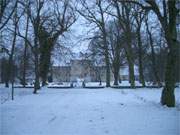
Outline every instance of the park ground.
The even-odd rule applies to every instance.
[[[15,99],[10,101],[10,89],[0,87],[1,96],[0,117],[0,134],[3,135],[180,135],[180,88],[176,88],[175,92],[176,98],[176,107],[172,108],[169,108],[165,106],[161,106],[159,102],[162,89],[138,88],[140,89],[115,89],[111,88],[97,89],[84,89],[80,88],[64,89],[58,89],[42,88],[36,95],[32,94],[33,89],[15,88]]]

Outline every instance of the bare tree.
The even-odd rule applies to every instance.
[[[118,25],[117,19],[113,21],[109,22],[108,29],[108,39],[109,43],[108,41],[110,48],[109,46],[109,50],[112,66],[112,70],[114,77],[114,85],[118,85],[118,83],[121,79],[120,76],[120,72],[119,72],[121,64],[122,66],[122,61],[123,47],[122,47],[125,41],[124,42],[124,37],[123,32]]]
[[[21,2],[21,3],[27,11],[27,15],[33,27],[33,35],[34,39],[32,40],[35,42],[31,43],[31,42],[26,36],[22,35],[19,30],[18,35],[23,38],[30,47],[31,48],[34,55],[35,73],[35,78],[34,93],[38,92],[37,91],[40,87],[40,77],[42,78],[44,86],[45,84],[47,79],[47,75],[49,71],[50,65],[51,53],[56,42],[59,36],[61,35],[70,28],[70,27],[76,20],[75,11],[74,13],[73,7],[70,6],[70,0],[65,0],[60,2],[56,0],[54,1],[39,0],[35,0],[32,2],[27,2],[31,5],[27,6],[26,4],[28,3]],[[49,5],[53,4],[53,8],[51,11],[49,8],[45,8],[45,4],[47,6],[48,3]],[[61,7],[58,6],[62,3]]]
[[[22,15],[22,12],[19,16],[17,9],[17,6],[15,9],[15,12],[14,12],[12,20],[14,29],[11,31],[13,33],[13,37],[12,46],[10,51],[8,51],[9,58],[8,59],[8,63],[6,71],[5,84],[6,87],[9,87],[9,83],[10,79],[12,82],[13,74],[13,69],[14,65],[13,63],[13,59],[15,48],[16,43],[17,35],[18,24],[20,19]]]
[[[26,70],[28,59],[27,55],[28,47],[27,40],[24,40],[24,47],[23,62],[23,67],[22,80],[22,84],[25,88],[26,82]],[[26,21],[25,35],[25,39],[28,39],[28,35],[29,25],[29,17],[27,14]],[[29,6],[29,3],[26,5]],[[27,9],[29,8],[28,6]]]
[[[35,76],[34,89],[33,93],[36,94],[38,89],[40,89],[40,85],[39,78],[40,77],[39,72],[39,44],[38,40],[39,32],[40,25],[42,25],[42,22],[40,22],[40,17],[41,11],[43,7],[44,3],[44,0],[36,0],[31,3],[29,2],[21,2],[22,5],[26,8],[27,8],[26,11],[27,9],[27,14],[30,20],[33,27],[33,33],[34,37],[33,42],[32,44],[31,42],[28,38],[23,35],[22,35],[20,31],[18,31],[18,36],[22,37],[31,48],[32,52],[34,55],[34,66]],[[29,6],[26,5],[29,4]],[[31,9],[33,8],[34,10]]]
[[[47,80],[47,75],[49,71],[50,66],[51,54],[54,47],[59,37],[63,35],[64,33],[65,32],[69,30],[69,29],[76,20],[76,13],[70,2],[70,0],[65,0],[60,2],[56,1],[52,4],[54,4],[54,8],[53,12],[49,13],[48,17],[49,16],[52,16],[47,19],[47,17],[40,17],[43,19],[40,21],[44,22],[44,24],[40,26],[38,38],[40,46],[40,75],[42,79],[42,85],[45,85]],[[47,12],[46,15],[48,14]]]
[[[143,47],[142,47],[141,32],[142,25],[145,15],[144,11],[138,6],[135,6],[134,8],[135,12],[134,16],[136,23],[136,30],[138,49],[138,57],[139,69],[138,67],[139,71],[139,79],[142,84],[143,87],[145,87],[144,71],[143,68],[143,58],[142,60],[143,56],[142,51]]]
[[[153,71],[153,72],[155,79],[154,79],[156,83],[160,86],[161,86],[160,78],[159,75],[157,67],[156,56],[155,52],[154,43],[151,31],[149,27],[147,16],[145,20],[147,34],[149,38],[149,42],[151,50],[151,59],[152,65],[151,63]]]
[[[117,0],[113,0],[112,3],[114,4],[111,4],[115,7],[116,11],[116,14],[109,13],[113,16],[117,18],[119,23],[119,27],[122,28],[125,35],[126,40],[126,44],[123,45],[124,51],[125,49],[126,57],[128,62],[129,70],[129,81],[131,85],[131,87],[135,87],[135,83],[134,68],[134,58],[133,53],[132,42],[133,36],[132,38],[133,28],[133,20],[132,9],[132,5],[131,3],[127,3],[124,1],[122,1],[118,2]]]
[[[94,3],[89,4],[88,5],[87,0],[80,0],[82,6],[82,10],[78,10],[79,14],[85,18],[90,24],[94,24],[101,32],[102,34],[102,38],[103,44],[102,42],[104,53],[103,51],[104,58],[105,56],[106,70],[106,87],[109,87],[110,85],[110,68],[109,51],[107,39],[106,22],[106,17],[104,17],[108,15],[106,13],[107,11],[109,6],[107,5],[102,5],[106,2],[104,0],[92,1]]]
[[[100,36],[98,34],[100,33],[96,33],[92,39],[91,40],[88,47],[89,52],[88,55],[88,59],[89,57],[92,61],[92,68],[95,74],[97,74],[94,76],[96,76],[95,80],[100,82],[99,83],[101,86],[102,84],[102,76],[104,71],[103,70],[104,60],[104,56],[103,54],[104,52],[102,48],[103,47],[102,44],[102,39],[98,37]]]

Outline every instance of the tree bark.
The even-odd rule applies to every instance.
[[[105,55],[106,69],[106,87],[110,87],[110,68],[109,55],[108,49],[105,49]]]
[[[27,56],[27,48],[28,50],[27,40],[25,40],[24,54],[23,57],[23,71],[22,84],[24,88],[26,84],[26,74],[27,60],[28,59]],[[28,32],[29,22],[29,16],[27,16],[26,28],[25,37],[27,39]]]
[[[149,39],[151,50],[151,59],[153,72],[155,80],[155,82],[159,85],[157,86],[161,86],[161,84],[159,74],[157,70],[156,63],[156,59],[155,52],[153,44],[153,40],[151,32],[150,32],[147,20],[146,21],[146,26],[148,37],[149,35]]]
[[[167,105],[169,107],[174,107],[175,105],[175,97],[174,93],[175,85],[175,73],[176,75],[175,69],[177,62],[177,57],[179,52],[178,47],[178,41],[173,38],[177,36],[174,36],[174,33],[171,33],[173,34],[169,34],[173,36],[168,36],[167,39],[168,44],[169,48],[169,53],[168,51],[167,59],[165,75],[165,85],[162,92],[161,99],[161,104],[163,105]]]
[[[118,85],[120,83],[118,83],[120,78],[118,77],[120,77],[119,73],[120,67],[120,47],[117,43],[117,45],[114,51],[115,51],[114,59],[113,62],[112,67],[113,65],[114,73],[113,71],[114,75],[114,85]]]
[[[129,69],[129,81],[131,85],[132,88],[136,87],[135,86],[135,82],[134,69],[134,64],[132,60],[131,56],[127,56]]]
[[[100,1],[99,6],[100,9],[101,13],[100,11],[101,15],[101,29],[103,37],[103,41],[105,52],[104,50],[105,55],[104,53],[105,57],[106,69],[106,87],[110,87],[110,76],[111,78],[110,73],[110,64],[109,53],[109,49],[107,41],[107,31],[106,30],[104,17],[102,9],[100,2],[101,3]]]
[[[35,44],[34,49],[34,53],[35,61],[34,59],[35,67],[35,76],[34,89],[33,93],[36,94],[38,89],[40,89],[39,74],[39,50],[37,41],[37,37],[36,35],[34,40]]]
[[[55,44],[59,36],[61,35],[63,31],[59,30],[59,31],[53,34],[52,33],[48,33],[48,31],[46,31],[46,29],[42,26],[41,25],[39,32],[38,38],[40,46],[40,69],[39,67],[40,72],[40,76],[42,80],[42,86],[48,85],[47,84],[47,77],[50,70],[51,54]]]
[[[48,85],[47,84],[47,76],[49,72],[51,57],[51,50],[52,52],[51,46],[52,46],[54,45],[44,44],[44,48],[40,48],[43,50],[41,50],[40,61],[40,75],[42,79],[42,86]]]
[[[135,82],[134,67],[134,60],[133,56],[132,45],[131,47],[132,41],[131,36],[129,32],[130,32],[130,29],[127,29],[126,37],[127,43],[126,47],[125,45],[125,50],[128,63],[129,69],[129,81],[131,85],[132,88],[136,87],[135,86]]]
[[[103,37],[104,51],[105,60],[106,66],[106,87],[110,87],[110,66],[109,53],[109,49],[107,41],[107,34],[105,26],[104,16],[103,15],[101,11],[101,16],[102,20],[101,29]]]
[[[39,55],[35,54],[35,76],[34,89],[33,93],[36,94],[38,89],[40,89],[39,75],[39,63],[38,56]]]
[[[50,70],[51,58],[51,53],[55,44],[55,43],[57,39],[58,38],[50,37],[39,37],[40,47],[40,76],[42,80],[42,86],[48,85],[47,84],[47,80],[48,74]]]
[[[7,60],[3,57],[1,60],[1,83],[5,83],[6,74],[7,66]]]
[[[142,73],[144,73],[142,61],[142,44],[141,37],[140,28],[137,32],[138,40],[138,55],[139,69],[138,67],[139,71],[139,79],[141,84],[142,82],[142,86],[145,87],[145,85],[144,74]]]
[[[114,70],[114,85],[118,85],[119,79],[119,70],[118,72],[119,68],[115,67]]]

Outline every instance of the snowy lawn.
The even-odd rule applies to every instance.
[[[50,89],[44,88],[36,95],[31,94],[33,89],[15,89],[15,100],[11,101],[8,97],[7,93],[8,89],[0,88],[1,92],[1,98],[0,117],[1,125],[0,127],[1,135],[180,135],[180,130],[180,91],[179,87],[175,92],[176,94],[177,106],[173,108],[162,107],[159,103],[161,93],[161,89],[114,89],[110,88],[100,89]]]

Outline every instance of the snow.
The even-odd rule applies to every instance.
[[[48,86],[51,87],[61,87],[59,86],[66,87],[70,87],[71,86],[70,82],[60,82],[62,83],[55,82],[51,82],[53,83],[49,83]]]
[[[130,86],[132,85],[128,82],[130,81],[123,81],[118,85],[121,86]],[[141,82],[140,84],[139,82],[140,81],[135,81],[135,86],[142,86]]]
[[[87,82],[86,81],[85,86],[92,87],[98,87],[99,85],[99,87],[102,86],[106,86],[106,83],[104,82],[103,81],[100,86],[100,83],[101,82]]]
[[[86,84],[85,82],[86,86],[90,86],[88,87],[93,86],[91,87],[95,86],[99,86],[100,83],[98,82],[86,82]],[[130,86],[132,85],[128,82],[130,81],[121,81],[121,83],[119,83],[119,86]],[[135,86],[142,86],[141,82],[140,84],[139,82],[140,81],[135,81]],[[106,83],[104,82],[102,82],[102,86],[106,86]],[[113,86],[114,82],[112,82],[114,81],[110,82],[111,86]]]
[[[179,88],[175,90],[177,104],[175,108],[170,108],[160,105],[159,101],[161,93],[161,89],[115,89],[111,88],[97,89],[84,89],[80,88],[64,89],[56,89],[42,88],[37,95],[32,94],[33,89],[27,88],[15,89],[15,101],[10,101],[10,89],[4,88],[0,88],[1,96],[0,117],[1,125],[0,127],[1,135],[73,135],[178,135],[180,132],[179,123],[180,117],[180,90]]]

